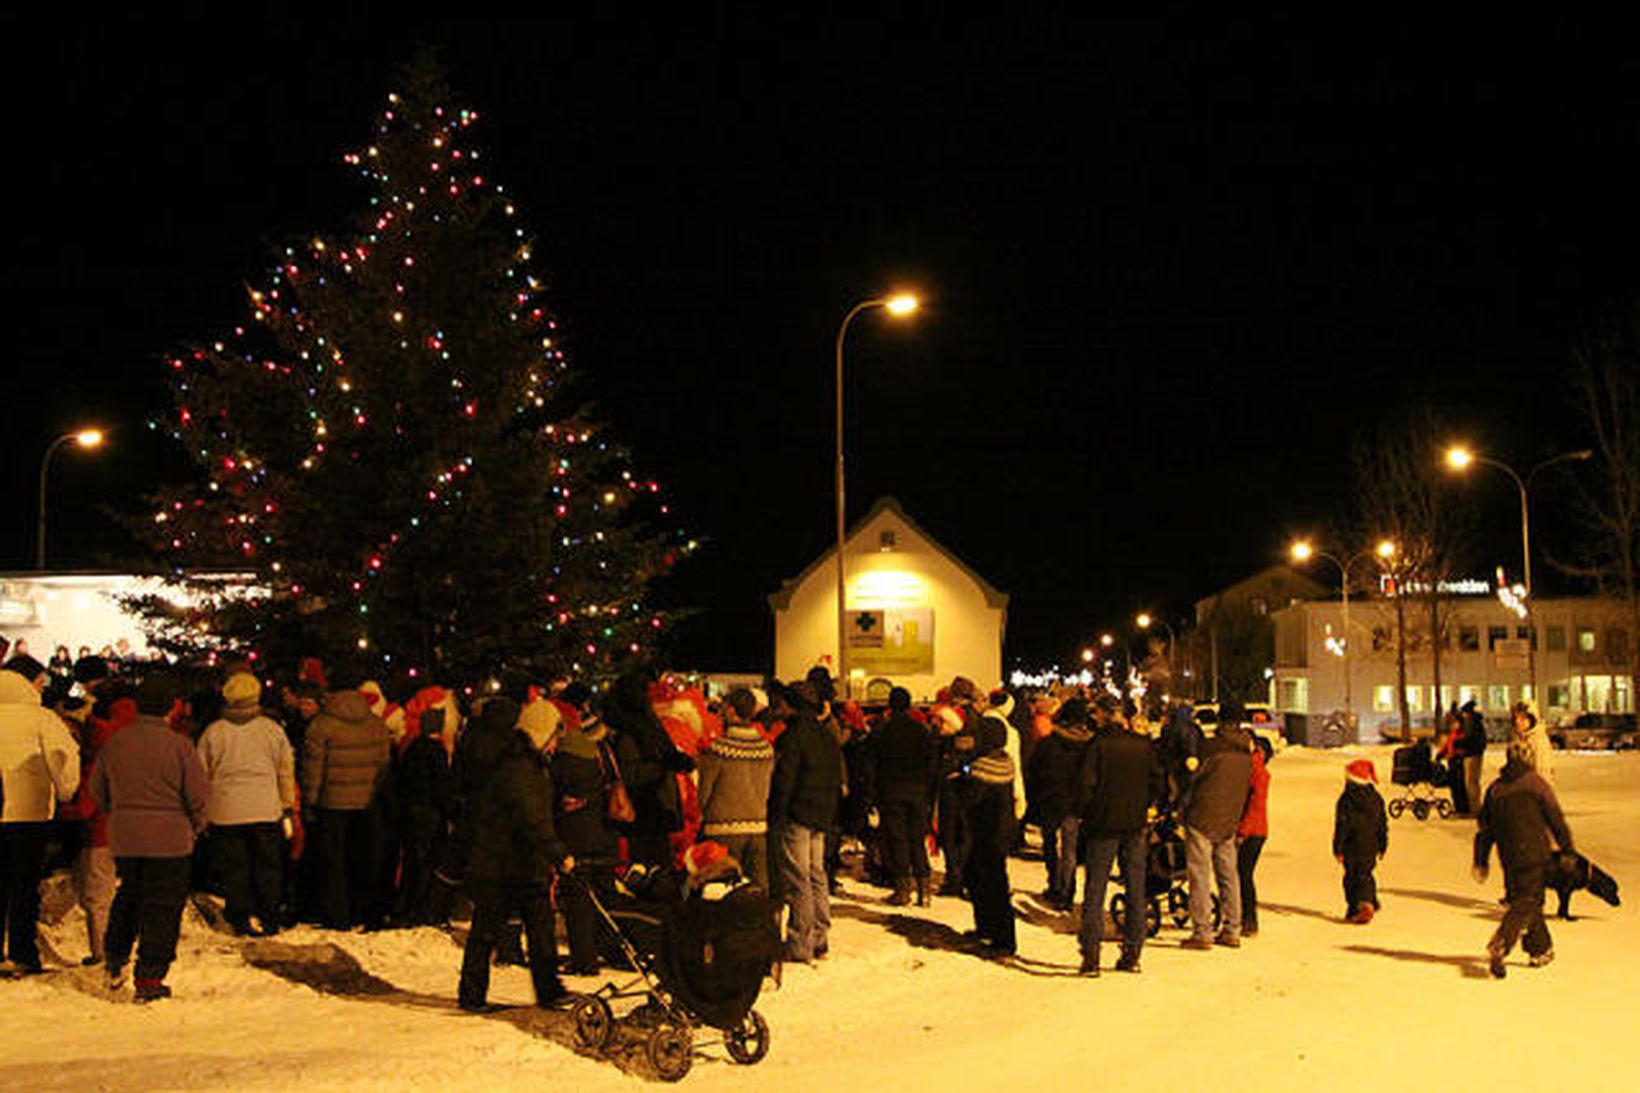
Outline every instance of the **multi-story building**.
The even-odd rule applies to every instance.
[[[1491,719],[1504,719],[1515,699],[1540,697],[1539,705],[1550,725],[1584,712],[1633,712],[1632,643],[1635,639],[1622,604],[1594,598],[1537,600],[1528,618],[1501,602],[1480,582],[1466,582],[1458,594],[1442,597],[1433,623],[1428,599],[1409,595],[1405,603],[1406,682],[1409,711],[1416,726],[1433,725],[1442,709],[1471,700]],[[1380,730],[1401,725],[1397,683],[1398,626],[1393,598],[1351,601],[1347,635],[1341,601],[1302,601],[1275,612],[1274,701],[1279,712],[1311,719],[1349,708],[1358,716],[1362,738],[1375,738]],[[1436,690],[1435,633],[1439,636],[1439,694]]]

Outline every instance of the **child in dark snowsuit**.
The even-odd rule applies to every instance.
[[[1376,771],[1370,760],[1358,759],[1346,765],[1347,783],[1337,802],[1333,846],[1334,857],[1344,866],[1343,886],[1346,903],[1345,920],[1358,924],[1370,922],[1379,905],[1373,873],[1375,864],[1387,850],[1387,818],[1384,802],[1376,787]]]

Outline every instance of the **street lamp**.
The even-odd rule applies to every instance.
[[[845,508],[844,389],[844,348],[847,332],[854,318],[866,310],[881,308],[896,317],[907,317],[919,308],[919,299],[914,294],[903,293],[892,296],[871,298],[855,304],[842,319],[835,341],[835,417],[836,451],[835,482],[837,629],[837,670],[840,693],[845,698],[850,693],[847,660],[847,610],[845,598],[845,545],[846,541]]]
[[[1444,458],[1448,467],[1456,472],[1464,472],[1475,463],[1491,466],[1506,473],[1517,486],[1520,504],[1523,565],[1523,584],[1528,614],[1533,612],[1529,517],[1529,486],[1534,477],[1545,468],[1564,462],[1588,460],[1594,453],[1587,449],[1570,451],[1556,455],[1537,464],[1523,478],[1511,467],[1501,461],[1477,454],[1460,444],[1448,448]],[[1535,650],[1536,634],[1536,619],[1529,619],[1533,635],[1528,645],[1529,672],[1533,698],[1538,699]]]
[[[1397,552],[1397,545],[1389,539],[1380,540],[1373,548],[1364,548],[1342,558],[1329,552],[1316,549],[1309,540],[1300,539],[1292,543],[1288,554],[1294,562],[1303,563],[1317,557],[1330,561],[1339,569],[1341,578],[1342,624],[1343,633],[1340,643],[1343,665],[1346,715],[1353,715],[1353,701],[1350,653],[1350,590],[1352,583],[1352,569],[1357,562],[1369,556],[1376,557],[1382,563],[1394,558]]]
[[[45,451],[40,467],[37,530],[36,569],[45,569],[47,512],[47,484],[48,470],[52,457],[59,448],[71,441],[83,449],[95,449],[103,443],[104,434],[100,429],[88,428],[60,436],[49,445]]]

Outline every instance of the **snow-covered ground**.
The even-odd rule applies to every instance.
[[[769,1057],[752,1068],[733,1065],[718,1046],[703,1048],[686,1084],[709,1089],[991,1089],[1024,1088],[1183,1089],[1549,1088],[1631,1090],[1640,1087],[1640,925],[1632,904],[1614,910],[1583,892],[1573,898],[1574,923],[1551,922],[1558,960],[1531,970],[1518,950],[1502,983],[1487,976],[1481,950],[1499,915],[1500,872],[1483,888],[1469,878],[1470,821],[1392,820],[1390,852],[1378,875],[1384,912],[1368,927],[1343,924],[1339,876],[1329,851],[1332,810],[1346,760],[1367,753],[1388,781],[1388,747],[1324,752],[1290,749],[1272,763],[1271,838],[1261,863],[1262,933],[1238,951],[1185,952],[1171,927],[1145,947],[1142,974],[1079,979],[1073,921],[1043,912],[1030,896],[1042,887],[1040,862],[1012,862],[1022,962],[1002,967],[947,947],[971,923],[966,904],[942,899],[930,911],[886,907],[881,890],[855,882],[835,904],[832,955],[817,967],[794,967],[758,1002],[773,1031]],[[35,979],[0,982],[0,1089],[140,1090],[630,1088],[648,1079],[638,1055],[614,1060],[576,1052],[567,1015],[522,1009],[465,1016],[453,1004],[459,947],[448,934],[431,930],[339,935],[304,927],[267,941],[241,942],[214,931],[190,908],[172,984],[176,997],[145,1008],[107,997],[97,971],[68,968]],[[1640,876],[1640,753],[1559,755],[1559,788],[1578,846],[1627,886]],[[49,951],[64,965],[84,954],[77,911],[48,929]],[[531,999],[523,970],[497,968],[491,999],[522,1004]],[[1502,757],[1494,747],[1487,778]]]

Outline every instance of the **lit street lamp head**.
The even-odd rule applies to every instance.
[[[1147,629],[1152,625],[1153,619],[1148,613],[1140,613],[1135,620],[1137,626],[1141,629]]]
[[[1459,446],[1453,446],[1448,448],[1445,454],[1445,460],[1449,468],[1458,471],[1464,471],[1474,462],[1475,458],[1474,454],[1466,448]]]
[[[889,298],[882,306],[893,315],[903,317],[911,314],[918,310],[920,303],[918,296],[907,293],[902,293]]]
[[[1375,552],[1379,558],[1387,560],[1395,557],[1398,551],[1397,545],[1391,540],[1386,539],[1380,541],[1375,548]]]
[[[1297,540],[1291,546],[1289,552],[1291,559],[1301,563],[1308,561],[1314,554],[1313,545],[1307,540]]]
[[[104,439],[104,433],[99,429],[92,428],[79,431],[74,436],[75,441],[80,447],[89,449],[100,446]]]

